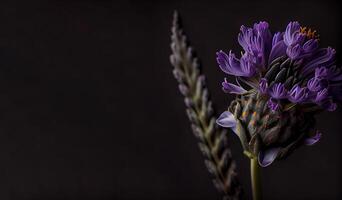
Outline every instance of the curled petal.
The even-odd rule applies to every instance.
[[[245,90],[245,89],[237,85],[227,82],[227,80],[225,77],[224,82],[222,82],[222,85],[224,92],[228,93],[237,94],[242,94],[248,91]]]
[[[260,93],[265,94],[267,93],[268,87],[268,83],[266,78],[262,78],[259,83],[259,89]]]
[[[282,99],[287,97],[287,92],[284,86],[285,85],[281,83],[277,83],[275,84],[271,87],[271,88],[269,92],[270,96],[274,98],[275,99]]]
[[[279,110],[280,107],[278,103],[275,99],[271,98],[270,98],[267,103],[268,109],[269,107],[272,111],[276,111]]]
[[[300,57],[302,51],[302,47],[298,44],[293,46],[288,46],[286,52],[289,57],[293,60],[296,59]]]
[[[243,25],[242,25],[240,29],[240,33],[238,35],[238,41],[239,43],[245,51],[248,51],[250,43],[250,41],[253,35],[253,30],[250,28],[248,28]]]
[[[317,131],[315,135],[311,137],[309,137],[304,140],[304,144],[308,145],[309,146],[313,145],[319,141],[322,135],[321,132]]]
[[[278,32],[274,34],[272,41],[272,47],[274,47],[278,42],[283,41],[283,33],[279,32]]]
[[[318,52],[313,55],[314,56],[313,59],[312,59],[304,65],[302,72],[305,75],[307,75],[314,71],[315,69],[316,68],[320,66],[328,66],[332,65],[335,61],[335,56],[336,52],[333,48],[329,47],[327,48],[321,49],[317,51]]]
[[[249,54],[247,52],[243,54],[240,60],[240,65],[242,73],[246,77],[250,77],[254,76],[256,72],[256,68],[258,68],[253,64],[255,63],[254,60],[255,60],[253,55]]]
[[[287,46],[289,46],[301,43],[304,39],[304,35],[300,34],[300,24],[297,22],[290,22],[288,25],[284,34],[284,41]]]
[[[307,84],[308,89],[313,92],[317,92],[328,86],[327,80],[321,79],[314,77],[310,79]]]
[[[240,60],[235,57],[235,54],[230,51],[228,55],[224,52],[220,51],[216,53],[217,55],[217,61],[222,71],[228,74],[236,76],[250,77],[254,75],[256,71],[255,66],[252,65],[251,60],[251,56],[250,58],[246,52],[241,58],[241,62],[240,64]]]
[[[311,39],[307,41],[306,41],[303,46],[303,51],[306,53],[311,53],[318,49],[318,43],[317,39]]]
[[[234,72],[235,71],[236,71],[240,68],[240,64],[238,59],[236,59],[234,54],[230,52],[228,56],[225,52],[223,52],[222,50],[216,53],[217,57],[217,61],[222,71],[228,74],[235,75]]]
[[[328,73],[328,69],[325,67],[317,67],[315,70],[315,78],[322,79],[327,77]]]
[[[286,51],[287,47],[283,41],[281,41],[277,43],[272,47],[269,58],[269,63],[270,63],[277,58],[281,57],[282,56],[286,55]]]
[[[260,151],[258,155],[259,166],[266,167],[273,163],[273,162],[277,157],[280,150],[280,148],[271,148],[264,151]]]
[[[306,100],[308,96],[308,93],[306,88],[302,88],[297,84],[295,85],[294,85],[292,89],[289,92],[288,98],[291,102],[296,103],[300,103]]]
[[[227,111],[224,112],[220,115],[216,121],[217,124],[223,127],[228,128],[235,128],[236,126],[236,121],[234,116],[231,112]]]
[[[320,103],[324,101],[328,96],[328,90],[329,89],[325,88],[324,89],[318,92],[317,93],[315,98],[315,102],[318,103]]]

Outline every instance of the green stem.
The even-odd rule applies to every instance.
[[[253,200],[260,200],[262,199],[261,182],[260,168],[258,162],[257,158],[252,158],[251,161],[251,166],[250,164],[251,172],[251,182],[252,186]]]

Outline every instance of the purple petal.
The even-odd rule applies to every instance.
[[[326,67],[317,67],[315,70],[315,78],[322,79],[322,78],[326,78],[328,74],[328,71]]]
[[[266,167],[273,163],[273,162],[277,157],[280,150],[280,148],[271,148],[264,151],[260,151],[258,155],[259,166]]]
[[[256,71],[256,67],[257,68],[254,63],[254,56],[245,52],[242,56],[240,60],[240,66],[243,76],[247,77],[251,77],[255,75]]]
[[[251,62],[251,58],[246,52],[241,58],[241,62],[240,64],[240,60],[235,57],[235,54],[230,51],[228,55],[224,52],[220,51],[216,53],[217,57],[217,61],[222,71],[226,73],[231,75],[238,76],[250,77],[254,75],[256,71],[255,67]]]
[[[313,55],[314,57],[309,62],[304,65],[302,72],[305,75],[307,75],[314,71],[316,67],[323,66],[321,65],[328,66],[334,63],[335,61],[335,56],[336,52],[333,48],[329,47],[328,48],[320,49],[317,53]]]
[[[293,103],[300,103],[305,101],[306,100],[307,100],[308,95],[307,88],[302,88],[297,84],[295,85],[294,85],[292,89],[289,92],[288,97],[289,101],[291,101]]]
[[[251,28],[248,28],[243,25],[242,25],[240,29],[241,32],[238,35],[238,41],[239,43],[245,51],[248,51],[248,47],[250,44],[250,39],[252,36],[252,32],[253,32]]]
[[[327,81],[323,79],[324,80],[314,77],[312,78],[307,82],[307,86],[309,90],[313,92],[317,92],[323,89],[328,85]]]
[[[270,63],[277,58],[281,57],[282,56],[286,55],[286,51],[287,47],[283,41],[281,41],[276,44],[276,45],[272,47],[272,49],[270,53],[269,59],[269,63]]]
[[[304,38],[304,34],[303,36],[300,32],[300,24],[297,22],[290,22],[288,25],[284,34],[284,41],[287,46],[290,46],[298,44],[302,42],[303,42]]]
[[[317,103],[320,103],[324,101],[328,96],[328,90],[329,89],[325,88],[322,90],[317,92],[316,96],[314,101]]]
[[[272,98],[270,98],[267,103],[268,109],[269,107],[272,111],[276,111],[279,110],[280,107],[277,101]]]
[[[322,135],[321,132],[317,131],[315,135],[311,137],[307,138],[304,140],[304,144],[309,146],[313,145],[319,141]]]
[[[315,51],[315,49],[316,51],[318,47],[318,43],[317,39],[311,39],[307,41],[306,41],[303,46],[303,51],[306,53],[311,53]]]
[[[283,33],[279,32],[278,32],[274,34],[272,41],[272,47],[274,47],[278,42],[283,41]]]
[[[260,93],[265,94],[267,93],[268,85],[268,83],[266,79],[264,78],[262,78],[259,83],[259,89]]]
[[[237,94],[242,94],[248,91],[245,90],[245,89],[237,85],[230,83],[228,83],[226,79],[225,77],[224,82],[222,82],[222,84],[224,92],[228,93]]]
[[[286,52],[289,57],[293,60],[296,59],[300,57],[302,51],[302,47],[298,44],[293,46],[288,46]]]
[[[271,88],[269,92],[270,96],[274,98],[275,99],[282,99],[286,98],[287,94],[287,92],[284,86],[285,85],[281,83],[278,83],[274,84]]]
[[[236,126],[236,121],[234,116],[231,112],[227,111],[224,112],[220,115],[216,121],[217,124],[223,127],[228,128],[235,128]]]

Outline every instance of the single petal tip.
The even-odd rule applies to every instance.
[[[217,124],[223,127],[230,128],[235,127],[236,125],[236,121],[234,116],[231,112],[227,111],[224,112],[220,115],[216,121]]]
[[[309,137],[304,140],[304,144],[310,146],[316,144],[320,139],[322,135],[320,131],[319,133],[318,130],[315,135],[311,137]]]
[[[266,167],[272,164],[273,162],[277,157],[280,150],[280,148],[272,148],[267,150],[259,152],[258,157],[258,161],[260,166],[265,167]]]

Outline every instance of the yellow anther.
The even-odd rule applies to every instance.
[[[319,35],[318,35],[316,30],[312,30],[310,27],[309,29],[306,27],[301,27],[300,29],[300,33],[306,36],[307,38],[312,39],[319,39]]]

